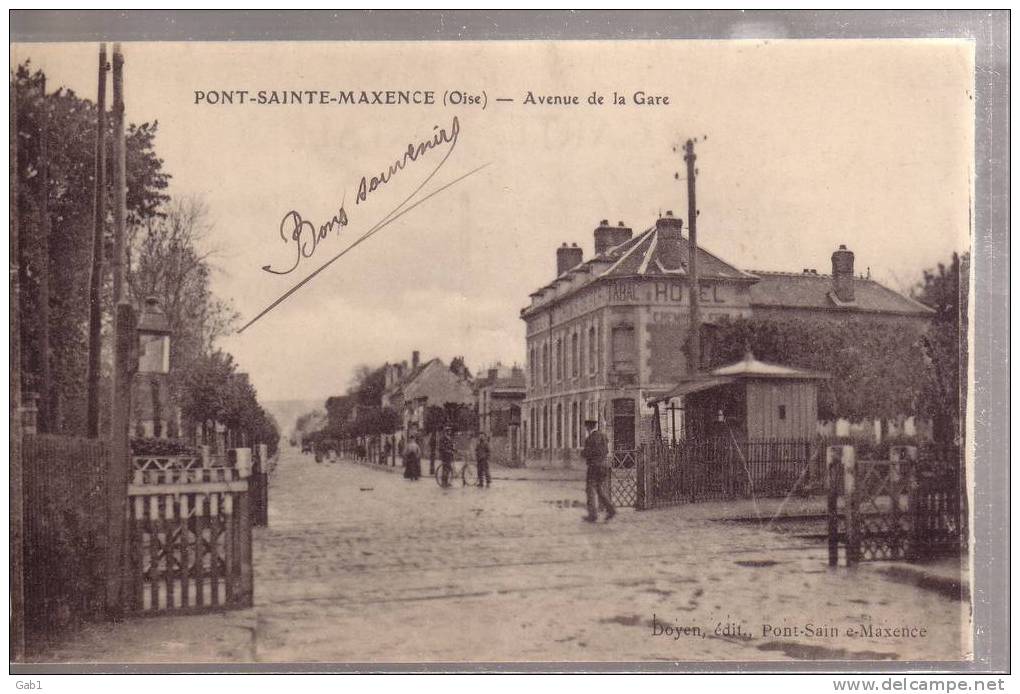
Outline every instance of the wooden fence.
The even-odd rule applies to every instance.
[[[101,440],[45,434],[24,435],[22,442],[23,463],[25,620],[28,640],[80,620],[99,617],[105,608],[105,551],[108,534],[106,478],[109,460],[107,444]]]
[[[129,489],[127,608],[145,614],[200,612],[251,606],[253,590],[251,543],[252,537],[248,481],[232,466],[203,467],[200,459],[187,457],[142,457],[133,459],[134,477]]]

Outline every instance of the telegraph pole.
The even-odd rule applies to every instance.
[[[123,573],[127,566],[126,528],[127,488],[130,470],[129,429],[132,375],[137,364],[137,317],[124,292],[125,255],[126,189],[123,82],[123,59],[119,42],[113,45],[112,73],[114,131],[113,150],[114,220],[114,257],[112,262],[114,327],[113,332],[114,365],[111,394],[110,461],[108,479],[108,523],[109,530],[107,557],[107,612],[110,617],[118,617],[123,611]]]
[[[94,438],[99,436],[99,390],[101,355],[101,307],[100,292],[102,280],[106,213],[107,209],[106,186],[106,73],[108,69],[106,44],[102,42],[99,53],[97,115],[97,133],[94,168],[95,191],[94,196],[93,238],[92,261],[89,289],[89,353],[87,383],[87,436]]]
[[[700,329],[699,278],[697,266],[697,213],[695,188],[697,171],[695,167],[696,156],[694,152],[694,139],[688,139],[685,144],[684,151],[684,159],[687,171],[689,255],[688,278],[690,301],[689,358],[692,373],[700,371]]]
[[[113,147],[114,193],[114,258],[112,263],[113,281],[113,301],[115,305],[123,300],[124,265],[125,255],[126,179],[123,85],[123,57],[119,43],[114,43],[113,48],[113,99],[114,137]]]

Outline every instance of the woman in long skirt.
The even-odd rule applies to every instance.
[[[421,472],[420,459],[421,451],[416,439],[412,436],[404,447],[403,455],[405,468],[404,477],[411,480],[416,480],[420,478]]]

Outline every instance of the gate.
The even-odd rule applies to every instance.
[[[201,458],[175,457],[137,457],[133,459],[133,482],[129,485],[128,528],[129,556],[125,603],[129,610],[145,614],[201,612],[252,606],[253,589],[251,542],[252,538],[248,481],[232,466],[203,467]]]
[[[637,462],[641,451],[632,449],[613,450],[610,454],[610,498],[614,505],[620,507],[632,507],[636,505],[637,499]]]
[[[839,544],[844,546],[847,566],[864,561],[920,561],[959,553],[966,545],[965,514],[961,502],[963,497],[959,467],[952,465],[923,463],[914,460],[876,461],[856,461],[852,453],[834,455],[829,470],[829,565],[838,565]]]

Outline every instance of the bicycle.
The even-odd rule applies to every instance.
[[[477,468],[475,463],[467,462],[462,465],[458,474],[454,464],[440,463],[436,468],[434,475],[438,485],[442,488],[449,488],[453,483],[454,477],[459,477],[462,482],[462,486],[476,485],[478,480],[477,473]]]

